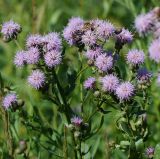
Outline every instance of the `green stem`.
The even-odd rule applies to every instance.
[[[13,157],[11,159],[13,158],[14,159],[14,154],[13,156],[14,152],[14,150],[13,146],[14,148],[13,141],[12,136],[11,136],[9,128],[10,123],[9,119],[9,115],[8,112],[4,110],[5,109],[1,107],[3,114],[4,128],[5,136],[6,134],[7,145],[9,152],[10,157]]]
[[[81,74],[90,66],[87,65],[81,69],[77,75],[76,79],[78,79]]]
[[[16,129],[14,125],[12,124],[11,123],[11,127],[12,133],[13,133],[15,137],[17,142],[19,141],[19,137]]]
[[[68,152],[67,145],[67,141],[66,130],[66,126],[64,126],[64,145],[63,149],[64,157],[66,159],[68,158],[68,153],[67,150]]]
[[[53,74],[58,88],[62,101],[65,108],[65,113],[68,123],[71,123],[70,118],[70,111],[72,113],[73,112],[69,106],[66,100],[65,96],[64,91],[61,86],[57,76],[55,70],[53,70]]]
[[[79,153],[80,159],[84,158],[83,157],[81,150],[81,139],[79,142]]]
[[[19,49],[21,50],[22,49],[18,41],[15,39],[14,41],[18,48]]]
[[[73,113],[72,109],[71,109],[66,100],[63,88],[61,86],[57,76],[55,70],[53,70],[53,74],[58,88],[59,92],[63,102],[65,109],[64,113],[67,119],[67,122],[70,123],[71,123],[71,119],[69,118],[71,118],[71,114]],[[76,143],[75,138],[73,132],[72,133],[72,139],[74,146],[75,147],[76,147]],[[78,159],[77,152],[76,148],[75,150],[74,148],[75,159]]]

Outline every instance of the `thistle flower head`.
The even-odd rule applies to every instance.
[[[75,33],[76,31],[80,31],[82,29],[84,22],[81,18],[77,17],[74,17],[70,19],[68,25],[64,28],[63,32],[63,36],[68,43],[68,44],[72,45],[76,44],[76,42],[75,37],[74,39]],[[80,37],[79,37],[80,39],[82,38]]]
[[[32,34],[28,36],[26,42],[26,44],[27,48],[34,47],[38,47],[42,45],[43,43],[42,39],[43,41],[43,39],[41,35],[37,34]]]
[[[82,18],[78,17],[71,17],[73,18],[69,19],[68,26],[72,26],[76,28],[76,26],[79,27],[79,26],[82,27],[84,23],[84,20]]]
[[[119,81],[117,77],[115,75],[111,74],[109,75],[107,75],[101,78],[100,81],[102,84],[102,89],[105,91],[114,92],[116,89],[119,83]]]
[[[158,63],[160,62],[160,39],[155,39],[157,40],[154,40],[151,44],[149,48],[149,55],[150,59],[151,59]]]
[[[79,126],[83,123],[83,119],[79,117],[75,116],[72,118],[71,119],[71,123],[75,125],[75,126]]]
[[[145,68],[140,68],[137,73],[137,76],[138,80],[147,80],[151,78],[152,76],[152,74]]]
[[[129,30],[122,28],[121,32],[118,34],[116,36],[117,41],[123,44],[132,42],[133,38],[133,36],[131,32]]]
[[[130,50],[127,55],[127,62],[132,65],[138,65],[143,63],[144,61],[145,55],[143,51],[135,49],[131,50]]]
[[[103,24],[104,22],[104,21],[99,19],[95,19],[90,22],[94,25],[95,29],[96,28]]]
[[[97,22],[96,26],[97,24],[96,33],[99,35],[97,36],[103,39],[107,39],[111,36],[112,36],[115,30],[114,26],[109,22],[107,21],[100,21],[98,22],[97,20]],[[96,21],[95,22],[96,24]]]
[[[96,59],[95,64],[99,70],[104,71],[102,72],[106,72],[112,68],[113,64],[113,57],[112,56],[108,56],[104,54],[99,55]]]
[[[34,64],[38,63],[38,62],[40,58],[40,54],[38,49],[34,47],[33,47],[29,48],[30,49],[26,52],[25,56],[25,59],[28,65],[29,64]]]
[[[7,109],[13,105],[13,104],[17,103],[17,97],[15,93],[10,93],[6,95],[3,99],[2,104],[5,109]]]
[[[95,43],[96,45],[97,37],[96,35],[93,31],[89,30],[85,32],[83,36],[82,34],[82,42],[87,46],[93,46]]]
[[[153,159],[155,149],[153,147],[149,147],[146,149],[146,153],[147,157],[151,159],[152,157]]]
[[[97,47],[93,49],[89,49],[85,52],[85,56],[90,60],[93,60],[99,56],[97,55],[99,55],[103,52],[101,47]]]
[[[86,80],[85,80],[84,84],[84,88],[87,89],[93,89],[95,84],[96,80],[94,77],[90,77]]]
[[[116,93],[117,97],[121,100],[119,101],[125,100],[129,100],[130,96],[131,98],[134,92],[134,86],[129,82],[124,82],[119,85],[118,86],[116,89]]]
[[[21,26],[13,21],[11,19],[10,21],[3,23],[2,26],[1,32],[5,41],[9,41],[13,39],[16,39],[19,32],[20,34],[21,30]]]
[[[155,38],[158,38],[156,39],[160,38],[160,22],[156,22],[154,32],[153,33]]]
[[[63,31],[63,35],[64,39],[68,42],[69,45],[73,45],[74,44],[74,40],[72,36],[75,30],[74,31],[71,27],[67,26],[68,27],[65,27]]]
[[[140,36],[145,35],[143,34],[147,33],[152,29],[153,25],[154,19],[151,13],[147,13],[149,14],[140,14],[140,15],[136,17],[135,22],[135,27]]]
[[[14,64],[18,67],[22,67],[24,65],[26,61],[25,62],[26,58],[25,59],[26,52],[24,51],[18,51],[15,56],[14,60]]]
[[[55,50],[60,51],[62,47],[62,42],[60,37],[58,33],[54,32],[52,32],[50,33],[45,36],[44,35],[43,42],[45,46],[46,51],[48,51]]]
[[[38,89],[42,87],[44,85],[45,81],[45,76],[43,72],[39,70],[33,70],[31,74],[28,78],[28,83],[33,87],[36,89]]]
[[[53,67],[54,67],[60,64],[62,60],[62,57],[60,52],[55,50],[53,50],[48,52],[44,55],[44,59],[47,66],[52,68]]]

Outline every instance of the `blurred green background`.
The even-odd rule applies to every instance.
[[[35,33],[39,33],[44,34],[48,32],[54,31],[61,32],[67,23],[68,19],[74,16],[79,16],[87,20],[94,19],[98,18],[106,20],[110,20],[115,26],[119,27],[123,26],[134,32],[133,26],[134,22],[134,18],[139,14],[144,12],[144,13],[155,7],[160,5],[160,0],[0,0],[0,24],[11,19],[20,24],[23,30],[18,39],[21,48],[18,48],[13,41],[9,43],[4,43],[0,38],[0,71],[7,85],[11,85],[15,89],[22,99],[26,100],[25,108],[28,114],[32,114],[33,110],[32,106],[35,105],[42,110],[43,114],[50,117],[56,129],[57,125],[55,122],[56,121],[57,111],[54,105],[49,102],[42,99],[42,95],[28,86],[26,79],[30,71],[30,68],[18,69],[13,65],[13,59],[16,52],[21,49],[25,49],[25,40],[28,34]],[[109,155],[108,148],[108,144],[114,140],[121,141],[118,137],[119,132],[116,129],[115,122],[116,118],[115,117],[117,114],[112,113],[105,116],[105,124],[100,132],[99,138],[93,137],[90,143],[94,145],[92,151],[94,158],[105,158]],[[159,116],[160,116],[159,111],[160,105],[159,96],[160,90],[154,86],[152,87],[153,97],[154,95],[153,104],[149,107],[150,113],[149,117],[149,122],[154,124],[150,126],[151,130],[151,140],[148,142],[153,146],[160,141],[160,135],[158,132],[160,131]],[[76,57],[74,54],[75,50],[68,49],[66,54],[66,58],[70,59],[71,63],[76,63]],[[146,53],[148,48],[147,43],[138,41],[129,47],[137,46],[144,49]],[[125,159],[126,157],[123,153],[119,152],[112,152],[112,159]],[[157,66],[148,63],[147,67],[151,68],[155,71],[157,70]],[[0,143],[2,146],[3,138],[3,131],[1,128]],[[25,133],[21,130],[21,138],[25,137]],[[17,124],[17,129],[21,129],[21,125]],[[124,52],[129,48],[124,48]],[[91,105],[87,105],[87,107],[91,107]],[[155,129],[157,133],[153,133]],[[18,119],[17,123],[19,123]]]

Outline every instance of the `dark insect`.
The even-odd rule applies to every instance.
[[[94,27],[93,23],[87,22],[85,23],[84,24],[84,25],[82,29],[84,32],[88,30],[94,31]]]
[[[82,40],[81,42],[82,38],[82,35],[84,35],[84,31],[80,30],[76,30],[72,35],[72,37],[74,40],[74,44],[80,46],[78,45],[82,45]]]

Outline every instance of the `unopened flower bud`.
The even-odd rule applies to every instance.
[[[16,150],[17,155],[18,154],[22,154],[27,148],[27,144],[26,141],[22,140],[19,142],[19,145],[17,149]]]
[[[79,131],[75,131],[74,134],[75,137],[78,138],[80,137],[81,133]]]
[[[68,129],[72,130],[70,131],[74,130],[74,128],[73,124],[70,124],[66,127],[68,127]]]
[[[24,105],[24,101],[21,99],[19,99],[17,103],[19,107],[22,107]]]
[[[95,97],[99,97],[100,96],[100,92],[99,91],[95,91],[94,94]]]
[[[3,89],[4,93],[8,93],[10,89],[6,87]]]
[[[87,62],[89,66],[93,66],[94,65],[94,61],[92,60],[88,60],[88,62]]]

